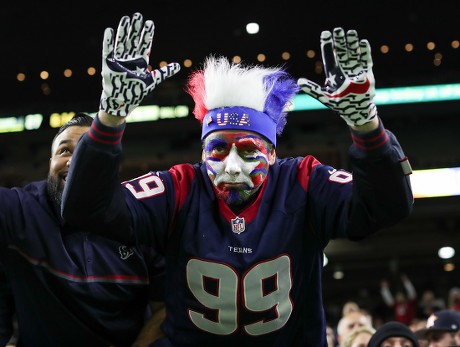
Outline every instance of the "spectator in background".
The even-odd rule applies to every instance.
[[[88,233],[86,229],[75,228],[65,222],[60,215],[61,199],[74,149],[81,135],[89,130],[93,118],[84,114],[78,114],[58,130],[51,144],[48,178],[30,183],[23,187],[5,188],[0,186],[0,263],[5,275],[0,281],[0,311],[2,343],[6,343],[14,331],[11,318],[15,311],[19,330],[18,345],[30,347],[95,347],[108,346],[127,347],[132,345],[143,327],[148,327],[148,332],[160,335],[158,318],[162,319],[164,311],[160,302],[151,305],[160,310],[145,325],[150,299],[152,303],[163,300],[163,260],[152,248],[130,245]],[[142,347],[146,342],[145,329],[137,341]]]
[[[403,323],[395,321],[390,321],[378,328],[371,338],[367,346],[368,347],[420,347],[417,338],[413,332]]]
[[[458,287],[454,287],[450,289],[448,295],[448,309],[460,312],[460,288]]]
[[[373,328],[372,324],[372,320],[368,313],[361,310],[357,311],[352,311],[348,313],[340,319],[337,325],[337,342],[340,347],[349,334],[359,328],[364,326],[369,328]]]
[[[427,323],[427,319],[417,319],[417,318],[409,325],[409,329],[415,333],[417,331],[425,328]],[[416,334],[420,347],[428,347],[429,344],[427,340],[425,339],[420,339],[418,335]]]
[[[356,302],[352,301],[348,301],[343,305],[342,312],[342,317],[346,315],[351,312],[355,312],[360,311],[360,307],[359,306]]]
[[[390,286],[387,280],[382,280],[380,286],[380,290],[383,300],[387,306],[393,309],[394,320],[409,325],[415,319],[417,307],[417,294],[412,283],[406,275],[402,273],[401,278],[400,276],[405,292],[402,290],[397,291],[394,298],[390,290]]]
[[[415,334],[419,340],[425,340],[428,342],[428,346],[435,347],[460,346],[460,312],[452,310],[443,310],[436,312],[429,317],[425,328],[415,331]]]
[[[340,346],[341,347],[366,347],[372,336],[375,332],[376,331],[374,328],[367,326],[363,326],[356,329],[350,333],[348,335]]]
[[[436,298],[435,293],[431,290],[425,290],[422,294],[421,298],[419,301],[416,316],[417,319],[425,320],[429,317],[435,312],[440,310],[445,309],[445,303],[441,298]]]

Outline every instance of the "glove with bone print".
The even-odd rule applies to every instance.
[[[321,48],[326,80],[324,86],[320,86],[314,82],[304,78],[299,78],[298,84],[303,91],[339,114],[349,126],[359,126],[367,123],[377,116],[377,109],[374,103],[375,89],[375,81],[372,70],[373,65],[370,45],[366,39],[359,40],[356,30],[349,30],[346,34],[341,27],[334,29],[333,33],[324,30],[321,34]]]
[[[144,22],[141,13],[135,13],[132,18],[125,16],[121,18],[115,37],[113,28],[107,28],[104,33],[102,68],[102,79],[103,89],[100,102],[100,110],[115,116],[125,117],[142,102],[145,96],[151,92],[156,86],[179,71],[180,67],[178,63],[171,63],[158,69],[150,70],[148,63],[154,32],[154,23],[150,19]]]

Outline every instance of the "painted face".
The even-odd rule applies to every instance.
[[[269,167],[275,160],[275,152],[270,143],[258,134],[250,132],[226,131],[217,131],[208,135],[204,141],[203,160],[206,165],[207,171],[210,178],[217,191],[218,196],[224,200],[229,206],[238,206],[245,202],[259,190],[267,175]]]

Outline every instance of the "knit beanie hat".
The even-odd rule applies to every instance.
[[[380,327],[374,334],[371,338],[368,344],[368,347],[380,347],[381,343],[388,338],[393,337],[402,337],[406,338],[412,342],[414,347],[420,347],[417,339],[415,335],[405,324],[398,322],[393,321],[385,324]]]

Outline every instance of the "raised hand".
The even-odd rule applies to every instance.
[[[104,31],[102,70],[103,89],[100,102],[100,110],[112,115],[124,117],[140,104],[144,98],[148,94],[159,84],[179,71],[180,67],[178,63],[171,63],[159,69],[150,70],[148,63],[154,32],[154,23],[150,19],[144,22],[141,13],[135,13],[132,18],[125,16],[120,19],[115,39],[113,28],[108,28]]]
[[[366,39],[359,40],[356,30],[349,30],[346,34],[341,27],[334,29],[333,33],[324,30],[321,35],[321,48],[326,80],[324,86],[320,86],[316,83],[305,78],[300,78],[297,83],[303,91],[318,100],[329,108],[335,111],[351,126],[359,126],[369,122],[378,114],[374,103],[375,89],[375,81],[372,70],[373,65],[370,45]]]

